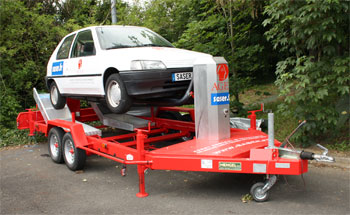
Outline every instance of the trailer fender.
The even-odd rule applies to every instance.
[[[63,128],[65,132],[70,132],[72,136],[74,143],[77,148],[81,148],[88,145],[88,141],[82,124],[75,123],[68,121],[57,119],[55,120],[50,120],[48,121],[47,132],[48,133],[51,128],[54,127],[59,127]]]
[[[30,118],[31,114],[30,112],[22,112],[18,114],[17,118],[16,122],[17,120],[17,128],[20,129],[28,129],[29,127]]]

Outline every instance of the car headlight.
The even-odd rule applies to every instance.
[[[161,69],[166,69],[166,68],[165,64],[161,61],[145,60],[135,60],[131,62],[130,70],[144,70]]]

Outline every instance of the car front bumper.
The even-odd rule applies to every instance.
[[[172,74],[182,72],[192,72],[194,68],[171,68],[173,69],[159,70],[135,71],[121,71],[119,74],[124,83],[128,93],[130,96],[141,97],[139,96],[156,97],[161,97],[165,94],[171,93],[180,94],[184,92],[188,88],[190,81],[182,81],[172,82]]]

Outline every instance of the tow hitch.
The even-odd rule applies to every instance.
[[[315,160],[321,162],[335,162],[335,158],[330,156],[328,156],[328,149],[323,146],[319,144],[316,146],[325,151],[321,154],[315,154],[315,153],[302,150],[303,151],[284,148],[278,147],[280,157],[285,158],[300,159],[298,158],[305,160]]]
[[[327,162],[335,162],[335,159],[333,157],[329,156],[328,155],[328,149],[323,146],[319,144],[316,145],[321,149],[325,151],[321,154],[316,154],[311,152],[301,151],[300,154],[300,158],[306,160],[311,160],[315,159],[316,161]]]
[[[303,150],[301,151],[296,150],[287,148],[285,148],[285,146],[288,142],[290,145],[289,139],[302,127],[306,124],[306,120],[302,121],[297,127],[285,140],[280,147],[276,147],[278,148],[280,157],[288,158],[292,158],[306,160],[315,160],[321,162],[335,162],[334,158],[330,156],[328,156],[328,149],[325,147],[319,144],[316,146],[323,150],[323,154],[316,154],[312,152],[308,152]]]

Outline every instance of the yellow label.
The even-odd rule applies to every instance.
[[[219,170],[233,170],[240,171],[242,170],[241,163],[242,162],[219,162]]]

